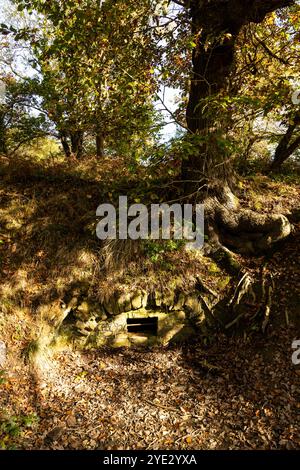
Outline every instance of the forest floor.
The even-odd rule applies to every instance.
[[[50,354],[34,365],[26,360],[21,354],[30,335],[28,331],[34,322],[34,300],[45,282],[46,271],[53,275],[40,245],[43,241],[37,231],[19,233],[19,225],[10,225],[13,217],[19,223],[24,219],[24,204],[30,204],[31,213],[25,213],[27,219],[35,209],[41,229],[45,220],[39,210],[53,196],[43,182],[34,185],[34,198],[40,202],[38,210],[32,203],[32,184],[8,181],[0,185],[0,190],[5,209],[0,215],[10,228],[9,235],[2,230],[3,238],[9,249],[2,245],[1,290],[2,295],[1,306],[2,312],[0,338],[8,346],[8,357],[0,377],[0,448],[45,449],[300,449],[300,367],[292,363],[292,342],[300,339],[300,255],[299,250],[300,224],[296,225],[292,234],[279,248],[267,257],[243,259],[249,270],[258,270],[263,263],[276,281],[269,325],[265,333],[261,332],[261,325],[243,332],[235,330],[226,335],[219,333],[211,344],[206,346],[196,341],[184,346],[138,350],[128,349],[81,352],[68,349]],[[299,206],[299,186],[293,182],[283,184],[263,177],[254,181],[243,181],[241,185],[244,194],[243,203],[258,210],[271,210],[278,205],[286,211]],[[37,243],[32,254],[26,249],[17,256],[30,234]],[[86,193],[86,187],[78,190],[71,188],[75,203],[80,203],[79,190]],[[13,287],[18,304],[13,304],[6,291]],[[65,209],[66,198],[62,191],[60,196],[61,208]],[[39,284],[30,271],[33,258],[34,272],[39,274]],[[47,245],[49,249],[57,251],[57,246]],[[39,198],[43,191],[45,197],[43,201]],[[93,186],[87,193],[93,194]],[[16,272],[23,275],[17,279]],[[255,198],[249,197],[253,191]]]
[[[256,339],[220,338],[212,348],[204,350],[198,345],[170,350],[139,351],[127,350],[86,353],[65,351],[55,357],[38,372],[20,363],[9,370],[6,382],[1,392],[1,404],[11,416],[38,416],[38,421],[32,420],[23,429],[19,437],[9,438],[17,448],[30,449],[237,449],[300,449],[299,415],[300,399],[300,369],[291,362],[291,342],[295,335],[295,329],[284,328],[275,330],[266,337],[259,335]]]

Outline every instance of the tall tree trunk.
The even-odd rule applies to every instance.
[[[6,130],[5,121],[4,123],[5,116],[4,112],[1,112],[0,110],[0,154],[7,156],[7,149],[6,134]]]
[[[60,138],[63,149],[66,156],[68,159],[71,155],[71,151],[66,133],[62,132],[60,132]]]
[[[300,112],[293,117],[293,123],[289,125],[286,132],[282,137],[276,149],[275,153],[274,158],[270,167],[270,171],[277,170],[300,146],[300,136],[293,139],[293,135],[300,123]]]
[[[83,147],[83,139],[84,133],[81,131],[76,131],[71,134],[71,150],[74,157],[79,159],[82,157]]]
[[[96,137],[96,153],[98,158],[102,158],[105,156],[104,147],[105,141],[104,134],[100,131],[102,130],[97,130]]]
[[[0,154],[6,156],[7,156],[7,147],[6,143],[5,134],[1,132],[1,128],[0,131]]]
[[[206,188],[204,199],[206,215],[206,230],[214,250],[226,253],[224,245],[242,252],[253,253],[265,249],[273,243],[287,236],[291,229],[288,220],[283,215],[268,216],[249,211],[239,210],[237,199],[231,191],[229,181],[230,168],[218,143],[222,129],[218,129],[210,104],[211,99],[218,99],[222,93],[228,91],[229,80],[235,69],[235,44],[241,28],[251,22],[260,23],[267,14],[279,8],[295,4],[294,0],[188,0],[177,2],[187,7],[196,44],[192,58],[192,73],[186,119],[190,134],[197,136],[196,142],[200,142],[182,163],[182,179],[186,182],[185,191],[187,196],[195,193],[204,184]]]
[[[226,90],[230,76],[234,72],[235,42],[242,27],[251,22],[260,23],[268,13],[279,8],[295,4],[295,0],[187,0],[185,3],[188,8],[192,26],[192,30],[196,43],[192,58],[192,73],[188,104],[186,114],[187,125],[190,133],[202,136],[205,142],[198,146],[194,153],[182,161],[182,176],[184,180],[198,181],[203,174],[225,178],[228,168],[222,164],[222,153],[214,138],[214,121],[213,116],[209,116],[209,105],[208,100]]]

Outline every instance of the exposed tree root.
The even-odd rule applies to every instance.
[[[216,298],[218,298],[219,297],[217,293],[207,286],[204,282],[200,277],[201,276],[197,276],[197,281],[196,288],[199,290],[209,294]]]
[[[264,276],[262,287],[263,293],[263,318],[262,329],[263,333],[264,333],[266,329],[269,322],[271,310],[272,300],[272,296],[274,288],[274,281],[271,275],[267,276]]]
[[[245,273],[239,282],[236,288],[233,296],[231,300],[229,301],[228,306],[233,306],[234,309],[237,305],[239,305],[242,299],[246,294],[250,294],[254,302],[255,300],[255,294],[253,290],[253,280],[249,273]]]
[[[231,311],[234,315],[236,313],[237,309],[241,304],[242,300],[247,296],[254,302],[256,301],[256,295],[253,288],[254,282],[253,278],[248,274],[250,273],[245,273],[240,280],[236,288],[232,297],[228,303],[227,306]],[[242,309],[240,313],[230,322],[225,326],[225,330],[229,329],[237,323],[238,323],[241,318],[245,315],[247,309]]]
[[[236,255],[234,253],[219,242],[215,242],[206,249],[206,253],[215,261],[220,265],[230,274],[234,276],[238,276],[242,270],[242,266],[237,259]]]
[[[250,210],[241,209],[236,198],[228,186],[221,188],[214,186],[208,198],[204,201],[206,216],[206,227],[210,242],[216,249],[212,251],[221,251],[228,257],[232,257],[228,249],[244,254],[252,254],[261,253],[267,250],[276,243],[289,235],[291,231],[291,225],[288,219],[282,214],[274,214],[272,215],[260,214]]]
[[[257,307],[255,315],[251,315],[251,322],[254,322],[258,316],[262,318],[262,331],[264,334],[269,323],[272,303],[272,295],[275,287],[273,278],[270,274],[266,274],[263,268],[262,273],[262,280],[256,280],[248,273],[244,274],[239,281],[231,298],[226,305],[233,319],[225,325],[225,330],[228,330],[237,324],[238,324],[241,319],[249,314],[249,310],[247,306]]]

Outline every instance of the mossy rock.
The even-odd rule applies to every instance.
[[[131,343],[129,339],[127,334],[117,334],[119,335],[115,336],[110,345],[114,348],[129,347],[131,346]]]
[[[182,328],[177,331],[170,339],[168,343],[168,344],[172,344],[183,343],[189,341],[191,338],[196,336],[197,332],[195,328],[191,326],[187,325],[182,325]]]

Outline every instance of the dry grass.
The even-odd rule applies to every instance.
[[[289,175],[272,175],[268,177],[260,174],[243,179],[239,184],[240,192],[240,198],[242,202],[246,207],[262,213],[279,213],[288,214],[298,205],[300,186],[300,176],[296,174]]]

